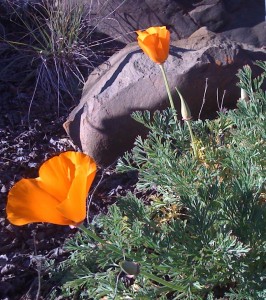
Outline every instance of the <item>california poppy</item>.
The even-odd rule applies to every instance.
[[[32,179],[22,179],[13,186],[9,192],[6,210],[8,220],[15,225],[22,225],[34,222],[45,222],[63,225],[77,225],[84,221],[86,214],[86,201],[87,195],[96,173],[96,164],[92,158],[82,153],[72,151],[68,151],[52,158],[43,163],[39,170],[39,177]]]
[[[138,38],[138,43],[140,47],[144,52],[145,54],[149,56],[151,60],[155,62],[160,64],[164,63],[167,58],[169,54],[170,37],[170,33],[167,29],[165,25],[161,27],[151,27],[143,31],[135,31],[138,35],[137,40]]]

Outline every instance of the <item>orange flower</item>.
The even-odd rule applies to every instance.
[[[151,27],[144,31],[135,31],[138,35],[138,43],[140,47],[144,52],[145,54],[149,56],[151,60],[155,62],[160,64],[164,63],[167,58],[169,54],[170,36],[170,32],[166,29],[165,25],[161,27]]]
[[[72,225],[76,226],[84,220],[86,216],[86,201],[87,195],[96,173],[96,165],[93,159],[85,154],[72,151],[68,151],[63,153],[48,160],[39,168],[39,177],[32,179],[23,179],[16,183],[9,192],[7,205],[6,209],[8,218],[11,223],[15,225],[22,225],[34,222],[47,222],[62,225]]]

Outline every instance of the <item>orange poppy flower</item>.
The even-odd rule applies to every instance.
[[[144,52],[153,61],[160,64],[164,63],[167,58],[169,54],[170,36],[170,32],[166,29],[166,25],[161,27],[151,27],[143,31],[135,31],[138,35],[137,40],[138,38],[138,43],[140,47]]]
[[[96,164],[92,158],[82,153],[72,151],[68,151],[52,158],[43,163],[39,170],[39,177],[34,179],[23,179],[16,183],[9,192],[6,210],[8,220],[15,225],[22,225],[34,222],[46,222],[61,225],[72,225],[76,226],[84,221],[86,214],[86,201],[87,195],[96,173]]]

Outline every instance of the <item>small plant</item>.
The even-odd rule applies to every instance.
[[[62,294],[67,297],[82,299],[160,299],[230,299],[265,299],[266,295],[266,245],[265,148],[266,128],[265,124],[266,94],[261,88],[266,72],[265,63],[256,62],[263,70],[262,75],[248,82],[244,79],[252,77],[250,67],[246,66],[238,74],[241,88],[245,89],[249,95],[250,101],[239,100],[237,109],[226,112],[220,112],[216,120],[196,121],[191,123],[198,145],[198,158],[193,155],[188,127],[181,124],[176,124],[173,111],[169,109],[151,115],[149,111],[133,113],[133,118],[151,130],[146,139],[137,138],[133,150],[118,161],[117,170],[121,172],[137,170],[139,175],[137,187],[145,195],[143,199],[138,199],[133,193],[119,199],[116,204],[109,207],[108,214],[96,217],[88,228],[97,235],[98,240],[85,231],[76,238],[68,242],[66,247],[70,252],[70,258],[62,263],[57,271],[61,272]],[[137,264],[139,272],[133,275],[120,268],[124,261]]]

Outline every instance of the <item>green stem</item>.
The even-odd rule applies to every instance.
[[[191,139],[191,143],[193,150],[194,155],[196,159],[198,159],[198,155],[196,143],[194,135],[191,127],[190,120],[185,120],[185,121],[188,126]]]
[[[141,274],[147,278],[149,278],[149,279],[157,282],[158,283],[162,284],[162,285],[167,287],[172,290],[176,290],[180,292],[184,290],[182,287],[171,284],[171,283],[164,280],[152,274],[145,271],[140,268],[140,274]]]
[[[104,245],[112,251],[115,252],[122,257],[124,257],[124,253],[121,252],[121,251],[111,244],[108,243],[82,224],[79,227],[83,232],[94,240]],[[171,283],[164,280],[157,276],[147,272],[141,268],[140,269],[140,274],[141,274],[147,278],[165,286],[172,290],[182,291],[182,287],[171,284]]]
[[[178,120],[176,114],[176,112],[173,99],[171,94],[168,80],[166,74],[164,67],[164,66],[163,62],[162,64],[159,64],[159,66],[161,70],[163,77],[164,81],[168,96],[170,103],[171,108],[175,114],[174,117],[176,124],[178,124]]]
[[[78,227],[78,228],[82,230],[83,232],[94,240],[100,243],[101,244],[108,246],[109,248],[110,249],[120,255],[121,253],[116,247],[111,244],[106,243],[106,241],[105,241],[96,234],[89,229],[87,228],[83,225],[83,224]]]

